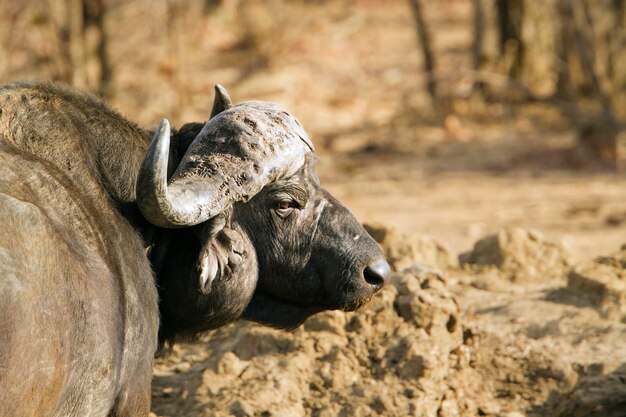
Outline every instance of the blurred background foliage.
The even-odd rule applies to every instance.
[[[0,83],[29,79],[58,80],[103,96],[126,116],[146,127],[155,127],[161,117],[168,117],[175,126],[209,117],[215,83],[225,84],[235,102],[256,99],[278,102],[300,119],[322,155],[317,169],[324,184],[364,221],[380,221],[433,236],[460,252],[489,230],[511,226],[542,229],[549,237],[567,240],[582,257],[605,252],[622,242],[626,225],[626,23],[625,0],[71,0],[0,0]]]
[[[445,135],[461,140],[472,140],[478,133],[465,124],[463,117],[503,117],[521,104],[538,104],[556,111],[577,133],[577,144],[606,164],[619,165],[621,136],[626,115],[626,16],[624,0],[270,0],[133,0],[26,0],[0,2],[0,80],[4,82],[27,78],[59,80],[101,94],[139,122],[151,123],[164,114],[178,122],[204,118],[209,110],[212,85],[219,82],[231,89],[236,100],[253,97],[279,101],[302,117],[318,136],[318,145],[337,150],[412,149],[412,126],[419,123],[443,127]],[[350,140],[358,131],[377,134]]]

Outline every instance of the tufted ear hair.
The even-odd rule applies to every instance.
[[[215,280],[224,279],[228,279],[232,274],[232,272],[241,262],[246,253],[241,235],[231,227],[231,221],[232,209],[229,209],[206,222],[200,230],[198,237],[203,244],[198,260],[197,266],[198,270],[200,292],[208,295],[211,291],[211,285]]]

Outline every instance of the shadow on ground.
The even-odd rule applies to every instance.
[[[552,392],[544,405],[533,408],[530,415],[561,417],[626,417],[626,363],[614,371],[604,375],[583,376],[579,382],[571,391],[564,393]]]

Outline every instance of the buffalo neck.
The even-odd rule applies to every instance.
[[[94,96],[82,93],[78,94],[61,85],[32,83],[18,83],[1,88],[0,93],[3,113],[0,122],[4,135],[3,140],[23,152],[53,165],[67,176],[81,194],[101,201],[103,192],[116,202],[125,203],[135,201],[136,176],[150,141],[149,133],[123,117]]]

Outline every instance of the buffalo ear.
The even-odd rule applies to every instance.
[[[200,238],[202,242],[202,247],[198,261],[198,270],[199,286],[200,292],[206,294],[210,293],[213,281],[221,279],[221,280],[230,278],[234,269],[241,263],[245,254],[243,247],[243,240],[240,233],[231,228],[229,222],[229,214],[222,213],[207,221],[200,233]]]
[[[186,123],[177,131],[173,132],[170,143],[168,158],[167,175],[168,180],[172,176],[174,172],[188,148],[205,124],[203,123]]]
[[[178,155],[182,158],[193,141],[197,136],[205,125],[205,123],[192,122],[184,124],[175,134],[175,141],[171,144],[177,149]]]
[[[232,101],[228,93],[222,85],[218,84],[215,87],[215,96],[212,111],[210,116],[210,120],[211,119],[220,113],[231,108],[232,106]]]

